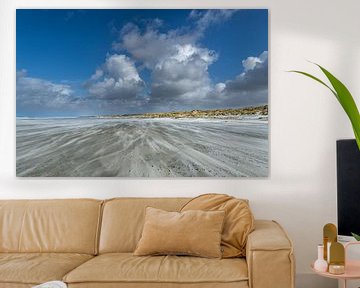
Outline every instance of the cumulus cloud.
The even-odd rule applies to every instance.
[[[266,61],[267,61],[268,53],[269,52],[265,51],[259,57],[255,57],[251,56],[242,61],[242,65],[243,65],[245,71],[252,70],[255,68],[258,63],[260,63],[260,64]]]
[[[260,59],[257,57],[248,57],[248,58],[242,61],[243,66],[245,71],[253,70],[256,67],[257,63],[261,63]]]
[[[268,52],[264,51],[259,57],[249,57],[242,62],[245,71],[239,75],[233,80],[227,81],[225,91],[232,93],[241,92],[260,91],[268,88]]]
[[[250,56],[242,61],[238,71],[244,71],[235,78],[221,83],[213,84],[208,73],[209,67],[220,57],[217,53],[201,45],[201,40],[205,32],[211,26],[229,20],[237,10],[192,10],[188,18],[193,21],[193,29],[182,27],[164,32],[162,28],[163,22],[158,19],[148,22],[144,29],[132,23],[125,25],[121,31],[119,41],[113,44],[113,48],[118,51],[129,54],[141,69],[146,69],[150,72],[151,78],[150,90],[146,104],[148,110],[167,110],[201,108],[234,107],[266,103],[267,97],[267,51],[258,56]]]
[[[181,45],[192,44],[196,42],[196,38],[190,33],[183,33],[182,29],[174,30],[170,30],[165,33],[160,32],[161,25],[159,21],[156,21],[157,25],[150,21],[143,32],[137,25],[130,23],[124,26],[120,34],[120,41],[113,44],[113,48],[118,51],[125,51],[129,53],[135,61],[137,61],[150,70],[156,66],[160,60],[169,57],[177,52],[176,46]]]
[[[108,101],[115,100],[122,102],[125,102],[136,99],[143,90],[145,83],[140,77],[133,61],[128,57],[124,55],[113,54],[108,56],[104,64],[99,68],[96,71],[85,85],[90,95],[97,100],[104,100]]]
[[[157,18],[148,21],[148,22],[143,32],[137,25],[130,23],[126,24],[122,29],[120,35],[120,41],[113,43],[113,48],[118,51],[128,51],[134,59],[143,63],[148,69],[153,69],[160,59],[163,58],[170,57],[178,52],[177,49],[178,45],[184,46],[190,44],[194,46],[199,46],[198,42],[207,28],[214,24],[228,20],[237,10],[222,9],[204,10],[192,10],[188,17],[194,21],[194,27],[182,27],[164,32],[160,32],[163,25],[163,21]]]
[[[220,93],[212,96],[218,99],[222,99],[228,102],[229,105],[234,105],[240,102],[242,106],[251,105],[258,105],[267,103],[268,91],[268,52],[265,51],[258,56],[251,56],[243,60],[242,63],[244,71],[233,79],[229,80],[224,83],[220,83],[215,86],[221,85]],[[215,90],[219,92],[219,88]]]
[[[165,110],[170,109],[180,102],[184,106],[200,102],[204,99],[211,89],[211,81],[208,72],[209,66],[216,61],[218,56],[214,51],[203,47],[198,43],[199,35],[193,31],[182,28],[174,30],[170,30],[165,33],[160,31],[162,23],[159,19],[156,23],[149,23],[143,31],[137,26],[131,23],[125,25],[122,31],[119,43],[114,43],[113,47],[119,51],[123,51],[130,54],[133,59],[142,67],[149,70],[151,75],[151,91],[149,97],[149,105],[154,105],[153,109],[161,109],[161,104]],[[197,23],[204,22],[200,20],[209,16],[198,11]],[[205,23],[200,25],[205,28]]]
[[[221,93],[226,87],[226,84],[224,83],[217,83],[215,86],[215,90],[217,93]]]
[[[78,103],[79,99],[74,96],[74,92],[70,85],[52,82],[44,79],[29,77],[26,70],[17,71],[16,84],[16,91],[17,95],[16,99],[17,103],[17,109],[21,112],[24,108],[31,109],[39,109],[60,110]]]
[[[150,102],[155,104],[164,103],[169,103],[170,106],[176,105],[180,101],[184,106],[196,103],[206,97],[211,88],[211,82],[208,73],[208,67],[215,61],[217,57],[216,53],[210,50],[188,44],[186,45],[175,45],[176,53],[168,57],[161,60],[155,67],[153,71]]]

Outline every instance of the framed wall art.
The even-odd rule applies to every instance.
[[[264,9],[205,10],[153,9],[91,9],[79,10],[51,9],[18,9],[16,13],[16,67],[16,175],[23,177],[239,177],[267,177],[269,168],[268,101],[268,11]]]

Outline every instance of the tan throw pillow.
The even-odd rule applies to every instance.
[[[241,200],[225,194],[203,194],[191,200],[182,207],[181,211],[196,210],[202,210],[213,211],[222,210],[226,213],[222,235],[221,247],[223,252],[221,257],[225,258],[240,257],[246,256],[246,243],[248,234],[254,230],[254,218],[248,204],[248,200]]]
[[[182,212],[170,212],[150,207],[146,208],[145,220],[141,237],[133,254],[138,256],[151,255],[189,255],[210,258],[221,258],[221,235],[225,213],[224,211],[193,211],[193,210]]]

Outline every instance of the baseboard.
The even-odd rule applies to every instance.
[[[310,273],[305,273],[301,274],[297,274],[296,277],[296,288],[338,288],[338,284],[337,280],[321,277],[317,275]]]

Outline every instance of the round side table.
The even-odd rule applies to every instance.
[[[360,279],[360,260],[347,260],[346,253],[347,255],[347,248],[352,245],[360,245],[360,242],[350,242],[346,244],[345,245],[345,272],[346,273],[337,275],[327,272],[322,272],[315,270],[313,264],[311,266],[312,270],[317,274],[323,277],[331,278],[336,279],[343,282],[343,288],[347,288],[347,281],[349,280],[353,280]]]

